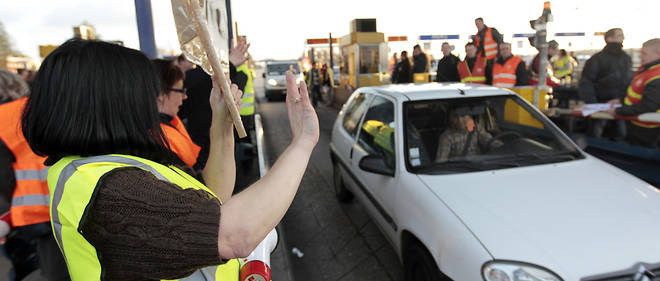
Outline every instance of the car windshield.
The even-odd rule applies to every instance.
[[[515,95],[417,101],[404,103],[405,139],[407,164],[412,172],[423,174],[447,174],[500,169],[574,160],[584,157],[573,144],[547,121],[544,117]]]
[[[276,64],[268,64],[267,67],[267,71],[268,75],[274,76],[281,75],[285,75],[286,70],[290,70],[295,74],[300,73],[300,68],[298,64],[296,63],[278,63]]]

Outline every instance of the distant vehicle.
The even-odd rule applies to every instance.
[[[264,84],[264,91],[266,98],[270,101],[277,99],[282,99],[286,94],[286,85],[285,72],[289,70],[293,71],[297,78],[296,82],[299,83],[303,80],[303,75],[299,61],[272,61],[266,63],[266,68],[263,75],[265,83]]]
[[[398,85],[360,88],[353,93],[334,123],[330,145],[335,192],[340,202],[358,198],[403,262],[406,280],[475,280],[498,281],[544,280],[548,281],[655,280],[652,276],[660,272],[660,224],[654,223],[660,216],[660,192],[654,187],[584,152],[536,108],[509,90],[485,86],[434,83]],[[476,144],[466,148],[464,142]]]

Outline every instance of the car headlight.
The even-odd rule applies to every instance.
[[[272,79],[269,79],[268,82],[269,85],[273,86],[277,86],[277,84],[278,84],[276,80]]]
[[[493,261],[487,263],[483,266],[482,273],[484,280],[489,281],[563,281],[560,277],[548,270],[534,265],[516,262],[500,261]]]

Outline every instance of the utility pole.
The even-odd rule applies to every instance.
[[[333,69],[334,65],[333,54],[333,40],[332,35],[333,34],[329,33],[329,43],[330,61],[330,69]]]
[[[539,105],[539,97],[541,89],[546,86],[547,68],[547,51],[548,47],[547,38],[547,23],[552,22],[553,20],[550,7],[550,2],[546,1],[544,4],[544,8],[541,15],[538,19],[529,21],[531,26],[536,32],[535,39],[535,45],[539,51],[539,74],[538,83],[534,93],[533,104],[538,107]]]
[[[225,0],[226,4],[227,21],[228,35],[228,44],[229,44],[228,49],[229,51],[233,47],[232,38],[233,40],[232,21],[231,4],[231,0]]]
[[[140,46],[140,50],[151,59],[157,58],[158,56],[154,36],[154,32],[152,15],[151,4],[150,0],[135,0],[136,17],[138,28],[139,40]]]

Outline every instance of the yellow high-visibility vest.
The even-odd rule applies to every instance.
[[[96,250],[92,244],[88,242],[78,230],[84,213],[92,198],[99,180],[107,173],[117,168],[128,167],[136,167],[149,172],[161,180],[173,183],[183,189],[191,188],[206,191],[210,197],[217,197],[204,185],[188,174],[173,166],[168,167],[146,159],[125,155],[113,154],[84,158],[73,156],[63,158],[50,168],[48,172],[48,183],[50,194],[50,213],[53,230],[57,243],[65,259],[70,276],[72,281],[91,280],[100,280],[102,269]],[[180,280],[192,281],[203,280],[239,280],[239,263],[237,259],[233,259],[222,265],[203,268]]]
[[[237,72],[242,72],[248,77],[243,93],[242,100],[242,104],[239,112],[241,116],[246,116],[253,115],[255,110],[254,104],[255,100],[254,95],[254,89],[252,84],[253,82],[253,75],[251,70],[247,66],[247,62],[236,68]]]

